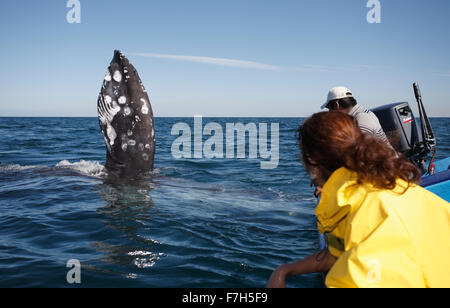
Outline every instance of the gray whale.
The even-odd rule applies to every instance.
[[[107,72],[98,98],[97,107],[100,127],[103,134],[107,150],[105,167],[109,175],[120,177],[134,177],[153,170],[155,149],[155,135],[153,113],[149,98],[140,78],[136,70],[129,61],[120,51],[116,50]]]

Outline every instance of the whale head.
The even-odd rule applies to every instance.
[[[104,137],[107,151],[105,167],[110,175],[121,177],[133,177],[152,170],[154,165],[155,139],[153,112],[147,92],[135,68],[121,52],[116,50],[113,58],[108,68],[98,97],[97,108],[100,127]]]

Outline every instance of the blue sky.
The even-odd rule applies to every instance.
[[[122,50],[138,70],[149,93],[155,116],[192,116],[197,113],[206,116],[306,116],[318,110],[330,87],[341,85],[351,88],[362,106],[372,107],[397,101],[414,101],[412,83],[419,81],[428,112],[431,116],[450,116],[450,0],[381,0],[382,24],[370,24],[366,22],[367,0],[264,1],[260,0],[159,1],[137,0],[81,0],[81,24],[66,23],[66,0],[25,1],[16,0],[0,2],[0,64],[1,116],[96,116],[96,101],[106,69],[116,48]],[[205,64],[190,56],[237,60],[232,66],[223,66],[223,60],[208,59]],[[175,59],[166,55],[184,56]],[[141,54],[160,55],[150,57]]]

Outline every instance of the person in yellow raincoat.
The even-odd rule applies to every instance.
[[[321,188],[321,199],[315,211],[317,217],[319,232],[326,234],[328,249],[294,263],[282,265],[275,270],[269,280],[267,287],[286,287],[286,276],[328,271],[325,283],[327,287],[347,288],[360,287],[450,287],[450,204],[444,200],[419,186],[420,174],[416,167],[401,155],[381,141],[372,136],[362,134],[353,118],[340,112],[326,112],[316,114],[306,120],[299,130],[299,139],[303,163],[315,185]]]

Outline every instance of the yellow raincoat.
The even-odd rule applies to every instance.
[[[450,204],[432,193],[416,185],[412,185],[402,194],[408,183],[401,180],[397,180],[397,187],[393,190],[384,190],[376,189],[370,184],[356,185],[357,174],[345,168],[341,168],[334,172],[323,187],[321,200],[316,209],[319,231],[327,235],[328,248],[331,254],[338,258],[326,277],[326,286],[334,287],[450,287]]]

